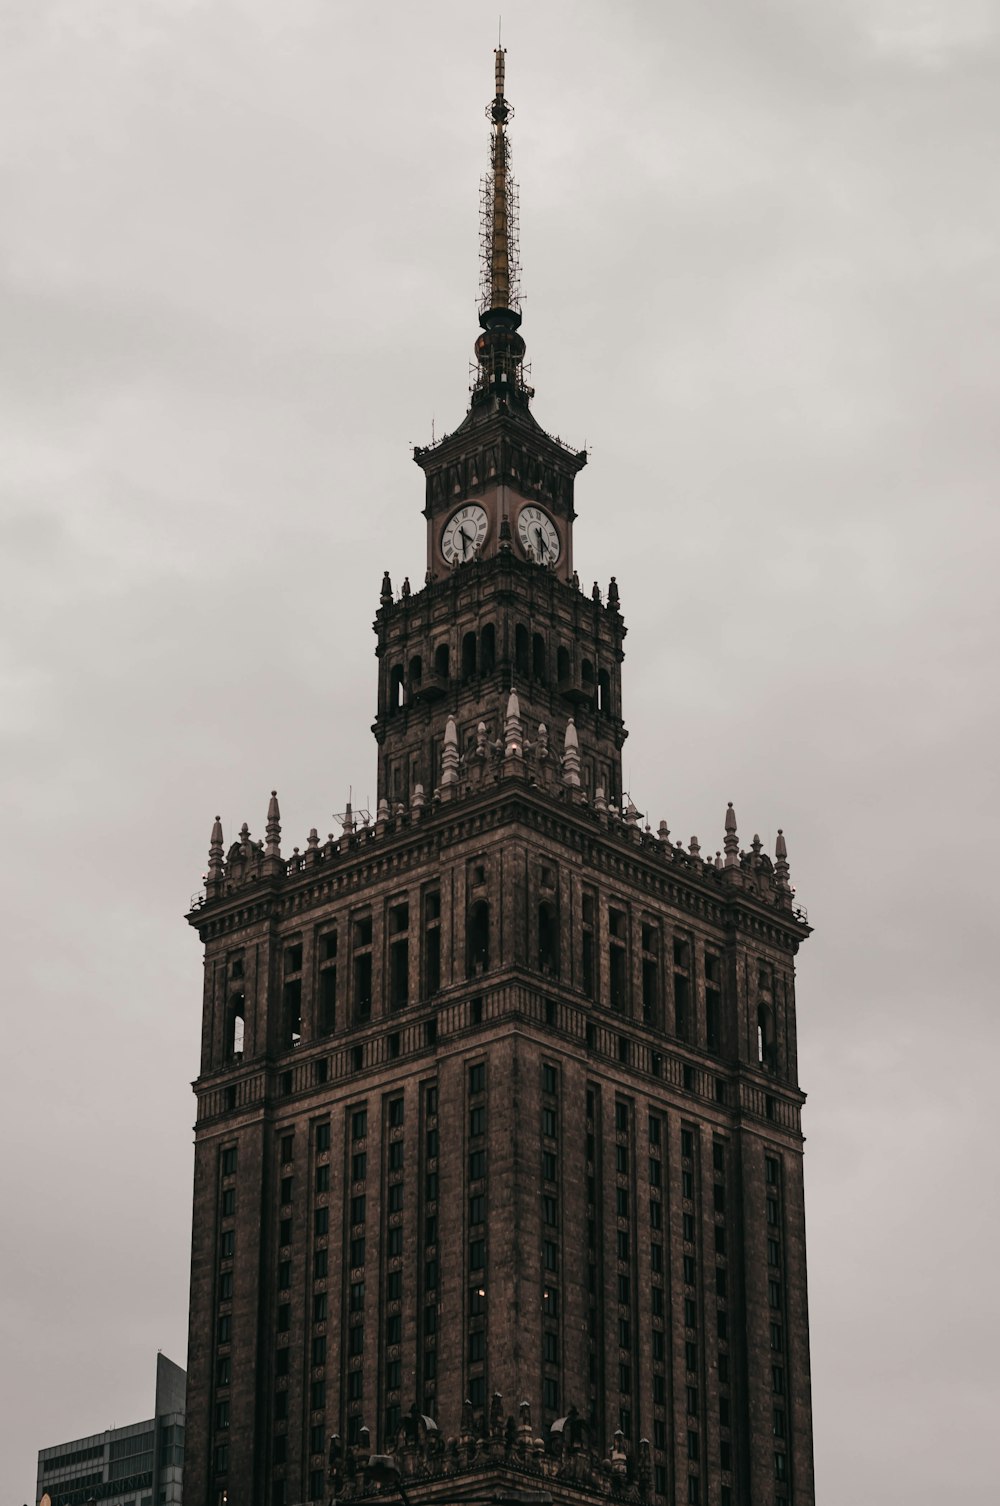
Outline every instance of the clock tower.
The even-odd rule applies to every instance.
[[[307,1502],[566,1506],[814,1506],[795,957],[810,928],[791,887],[784,836],[769,857],[758,837],[742,849],[731,804],[719,825],[724,856],[672,841],[665,820],[652,829],[621,789],[623,622],[616,582],[582,591],[573,564],[574,486],[586,458],[538,426],[524,378],[502,51],[497,52],[485,210],[484,289],[470,409],[456,430],[413,456],[426,477],[427,567],[420,589],[383,577],[378,613],[378,812],[283,855],[279,802],[272,793],[262,840],[212,827],[205,887],[187,918],[205,948],[196,1131],[184,1487],[186,1506],[294,1506]]]
[[[379,746],[377,794],[389,810],[435,788],[441,776],[446,717],[453,716],[459,757],[496,745],[512,688],[531,738],[563,729],[569,717],[586,748],[581,765],[582,788],[615,804],[621,794],[621,751],[626,734],[621,716],[620,670],[625,634],[614,577],[604,594],[597,583],[584,595],[573,565],[574,484],[588,457],[545,432],[531,413],[517,286],[516,201],[506,128],[511,112],[504,94],[504,52],[496,50],[496,94],[487,111],[492,125],[490,170],[483,189],[483,269],[479,335],[475,343],[477,368],[468,415],[450,435],[413,453],[426,478],[427,564],[424,589],[414,594],[407,578],[397,598],[386,575],[375,627],[380,661],[378,715],[373,729]]]

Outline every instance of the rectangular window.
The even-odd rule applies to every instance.
[[[279,1289],[284,1290],[289,1289],[291,1285],[291,1262],[287,1260],[279,1262],[278,1269],[278,1283]]]
[[[362,1326],[359,1324],[349,1328],[348,1333],[348,1352],[351,1357],[357,1357],[363,1353],[364,1339],[364,1331]]]
[[[223,1231],[220,1240],[220,1255],[222,1259],[232,1258],[234,1253],[234,1248],[235,1236],[232,1229]]]
[[[350,1205],[351,1222],[352,1226],[363,1224],[366,1216],[366,1195],[361,1194],[352,1197]]]
[[[557,1078],[556,1069],[552,1064],[543,1063],[543,1092],[550,1095],[555,1095],[557,1091]]]
[[[365,1108],[354,1111],[351,1117],[351,1133],[352,1139],[356,1141],[365,1138],[367,1131],[367,1112]]]
[[[354,956],[354,1004],[356,1016],[360,1021],[370,1018],[372,998],[372,956],[369,951]]]
[[[662,1184],[662,1168],[660,1160],[655,1157],[649,1157],[649,1180],[652,1187],[659,1188]]]
[[[776,1308],[781,1308],[781,1289],[780,1282],[773,1279],[768,1281],[768,1290],[769,1306]]]
[[[323,1236],[327,1234],[329,1229],[329,1209],[325,1206],[321,1206],[315,1210],[314,1221],[315,1232],[316,1236]]]
[[[693,1214],[687,1213],[682,1214],[682,1236],[685,1243],[693,1243],[695,1236],[695,1226]]]
[[[627,1232],[623,1231],[618,1231],[617,1236],[617,1258],[621,1261],[628,1261],[629,1257],[629,1237]]]
[[[222,1151],[221,1162],[221,1168],[223,1176],[235,1174],[237,1167],[237,1147],[229,1147]]]
[[[328,1250],[325,1248],[315,1251],[314,1258],[314,1277],[317,1279],[322,1279],[326,1277],[328,1273]]]
[[[483,1195],[479,1194],[472,1196],[469,1200],[469,1222],[471,1226],[482,1224],[485,1219],[485,1199]]]
[[[692,1299],[688,1298],[684,1300],[684,1318],[685,1326],[689,1328],[693,1328],[697,1326],[697,1307],[696,1302]]]
[[[698,1360],[697,1345],[691,1341],[687,1341],[684,1346],[685,1350],[685,1364],[687,1372],[696,1372],[698,1367]]]
[[[469,1176],[471,1181],[481,1180],[486,1174],[486,1150],[475,1150],[470,1153],[469,1160]]]
[[[394,1257],[401,1256],[403,1252],[403,1230],[401,1226],[390,1227],[387,1233],[387,1240],[386,1242],[387,1254],[390,1258]]]
[[[319,1410],[325,1408],[326,1398],[326,1381],[321,1379],[313,1381],[310,1390],[310,1400],[312,1410]]]
[[[313,1322],[325,1322],[327,1317],[327,1294],[323,1292],[315,1294],[313,1301]]]
[[[474,1271],[483,1269],[485,1264],[485,1241],[481,1239],[476,1239],[470,1242],[469,1251],[469,1269]]]
[[[350,1241],[350,1264],[353,1269],[362,1266],[365,1262],[365,1241],[364,1237],[355,1238]]]
[[[221,1212],[223,1217],[230,1217],[235,1215],[235,1189],[228,1188],[223,1191],[221,1202]]]
[[[231,1338],[231,1317],[227,1314],[223,1314],[218,1318],[217,1329],[217,1343],[222,1344],[229,1343]]]
[[[323,1335],[318,1335],[313,1338],[312,1345],[312,1362],[313,1366],[320,1366],[325,1364],[326,1356],[326,1337]]]
[[[390,1213],[397,1213],[401,1211],[403,1206],[403,1185],[401,1181],[393,1184],[389,1186],[388,1207]]]
[[[351,1284],[349,1290],[349,1311],[353,1313],[364,1311],[365,1285],[364,1281],[359,1281]]]
[[[315,1182],[315,1191],[321,1194],[329,1191],[330,1185],[330,1168],[328,1163],[324,1163],[316,1167]]]
[[[544,1266],[547,1271],[553,1271],[557,1270],[558,1261],[557,1258],[557,1248],[555,1242],[550,1240],[545,1240],[543,1243],[543,1256]]]
[[[629,1214],[629,1199],[627,1189],[620,1187],[616,1189],[616,1206],[617,1216],[623,1218],[627,1218]]]
[[[484,1107],[480,1105],[473,1107],[470,1111],[470,1136],[475,1137],[481,1136],[485,1133],[486,1123],[485,1114],[486,1112]]]
[[[403,1169],[404,1159],[404,1143],[401,1139],[390,1142],[388,1162],[390,1171],[399,1171]]]

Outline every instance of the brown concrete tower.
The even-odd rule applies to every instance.
[[[279,803],[272,795],[261,843],[244,827],[228,850],[215,822],[204,898],[188,916],[206,948],[196,1144],[185,1494],[186,1506],[278,1506],[402,1487],[416,1501],[471,1500],[527,1488],[564,1502],[607,1496],[709,1506],[813,1506],[813,1486],[794,956],[810,927],[793,897],[783,836],[769,859],[757,838],[742,851],[731,805],[715,860],[651,830],[621,791],[623,625],[616,586],[583,594],[572,567],[575,477],[586,460],[538,427],[524,378],[502,51],[497,51],[477,381],[464,423],[415,457],[426,477],[427,559],[424,587],[395,594],[386,575],[378,613],[378,813],[359,822],[348,809],[340,836],[282,857]]]

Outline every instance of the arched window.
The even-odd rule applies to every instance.
[[[402,707],[405,701],[404,680],[404,672],[401,664],[392,668],[390,676],[389,710],[392,712]]]
[[[564,684],[569,679],[570,673],[570,657],[567,648],[563,646],[559,646],[557,650],[557,678],[560,685]]]
[[[527,628],[522,624],[517,624],[515,631],[515,670],[517,675],[525,679],[529,676],[530,670],[529,636]]]
[[[581,665],[581,674],[582,682],[584,687],[593,690],[595,683],[595,675],[593,663],[585,658]]]
[[[245,1030],[245,996],[241,993],[233,995],[229,1005],[227,1025],[227,1056],[242,1055],[244,1050]]]
[[[757,1041],[758,1063],[767,1070],[773,1070],[776,1064],[773,1013],[767,1004],[762,1003],[758,1005],[757,1018]]]
[[[444,678],[448,678],[449,674],[449,647],[447,643],[441,643],[435,647],[434,662],[434,670],[437,675]]]
[[[558,922],[555,906],[547,902],[542,902],[538,908],[538,965],[540,971],[554,978],[559,977],[559,945]]]
[[[610,677],[606,670],[600,670],[598,676],[598,689],[597,710],[609,714],[611,709]]]
[[[490,623],[485,625],[482,631],[480,643],[480,671],[484,676],[490,673],[495,669],[496,659],[496,636],[494,624]]]
[[[419,687],[422,679],[422,661],[421,656],[417,655],[411,658],[409,669],[409,682],[411,694]]]
[[[462,645],[462,680],[468,680],[476,675],[476,667],[477,641],[475,632],[469,632],[464,635]]]
[[[532,640],[532,674],[535,680],[543,684],[546,682],[546,651],[545,640],[541,634],[535,633]]]
[[[488,901],[480,900],[473,904],[468,912],[467,931],[467,976],[473,977],[487,971],[489,967],[489,928],[490,918]]]

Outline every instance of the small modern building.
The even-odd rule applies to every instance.
[[[163,1354],[157,1353],[154,1413],[153,1418],[48,1447],[39,1451],[35,1500],[39,1503],[46,1494],[53,1506],[83,1506],[92,1500],[104,1506],[181,1506],[186,1372]]]

